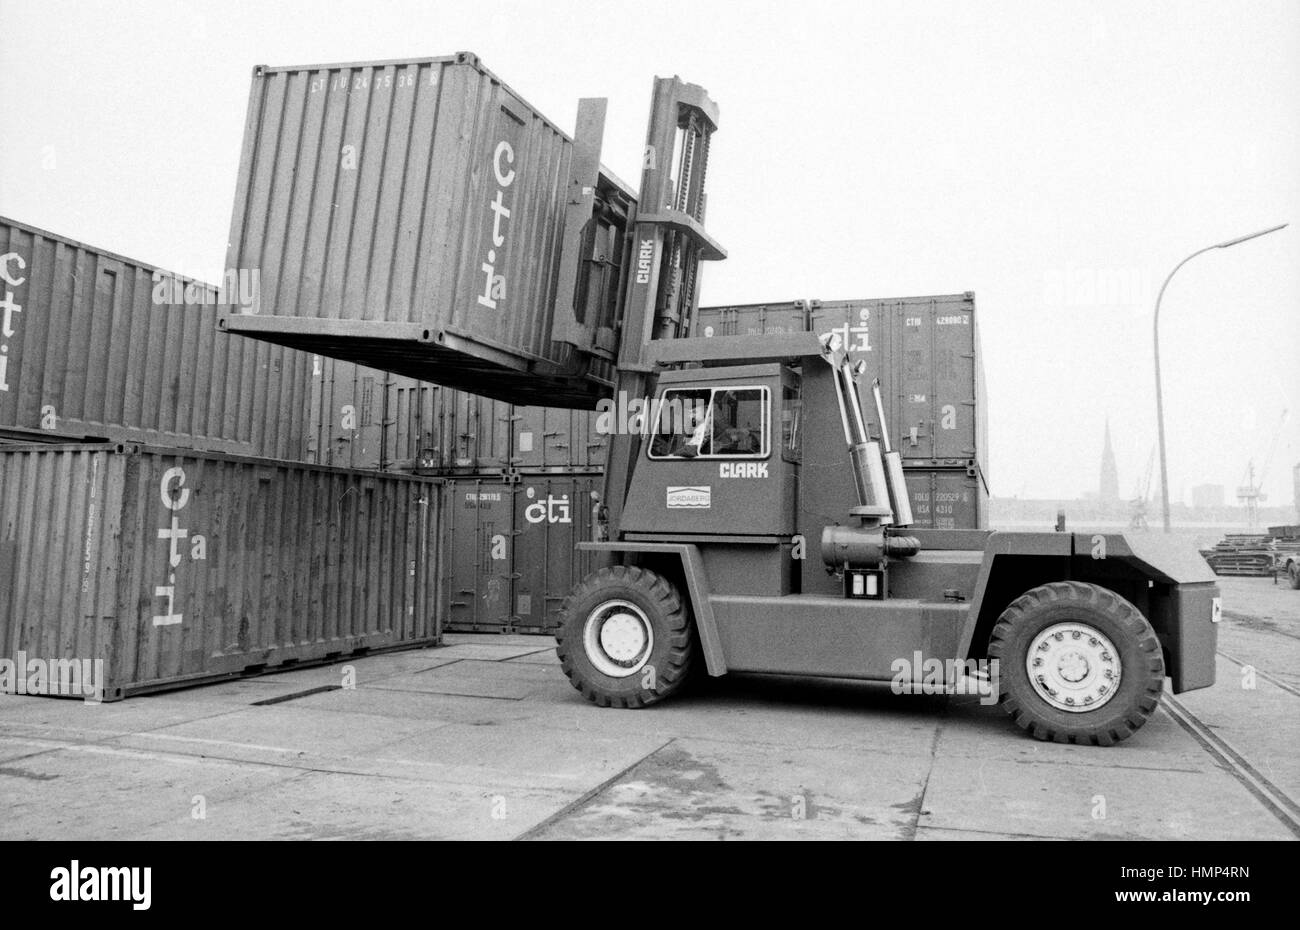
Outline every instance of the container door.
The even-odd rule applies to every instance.
[[[575,477],[526,479],[516,487],[514,550],[514,625],[521,632],[551,632],[558,626],[562,602],[590,569],[591,554],[576,551],[577,542],[592,539],[594,520],[602,479],[596,475]]]
[[[950,466],[963,465],[976,457],[976,370],[973,304],[961,298],[932,298],[901,302],[894,314],[892,329],[898,379],[894,399],[900,437],[895,441],[905,459],[923,459],[933,465]]]
[[[447,483],[446,492],[451,496],[446,510],[448,553],[449,594],[448,628],[466,631],[503,631],[509,628],[512,594],[512,576],[513,489],[504,483],[474,479],[464,479]]]
[[[523,469],[537,469],[550,465],[548,450],[548,408],[532,406],[513,408],[510,415],[511,433],[511,446],[510,463],[513,467]]]
[[[914,469],[908,468],[905,479],[909,491],[915,523],[918,527],[942,529],[979,529],[987,525],[987,495],[979,475],[968,469]]]
[[[977,451],[976,390],[974,316],[970,302],[942,301],[933,306],[933,390],[936,427],[933,436],[933,455],[942,465],[975,459]]]
[[[933,393],[933,314],[928,306],[902,303],[895,308],[893,323],[895,362],[897,377],[894,407],[899,434],[894,440],[899,450],[905,458],[930,459],[934,456],[935,400]]]

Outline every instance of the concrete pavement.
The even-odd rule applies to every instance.
[[[895,695],[879,685],[749,677],[710,680],[661,706],[639,711],[599,709],[584,701],[561,674],[550,640],[536,637],[448,635],[445,647],[362,658],[338,665],[245,679],[99,706],[45,698],[0,696],[0,838],[303,839],[862,838],[923,840],[1001,838],[1295,839],[1294,825],[1264,802],[1249,780],[1163,709],[1133,738],[1112,749],[1039,744],[975,698]],[[1300,592],[1266,590],[1266,579],[1224,579],[1225,602],[1218,685],[1178,700],[1286,797],[1300,797],[1300,675]]]

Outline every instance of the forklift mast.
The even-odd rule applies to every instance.
[[[629,272],[625,284],[624,311],[617,358],[614,399],[620,406],[636,399],[646,404],[655,386],[654,368],[645,353],[651,342],[686,337],[698,307],[699,262],[725,259],[725,250],[703,229],[707,202],[705,184],[711,136],[718,124],[718,109],[702,88],[675,78],[656,78],[645,146],[638,210],[633,224]],[[616,433],[609,442],[603,515],[610,537],[615,536],[642,437],[633,433]]]

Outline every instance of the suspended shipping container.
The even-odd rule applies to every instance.
[[[468,53],[448,57],[288,68],[258,67],[254,70],[229,243],[228,266],[261,271],[261,291],[254,305],[223,317],[222,325],[230,331],[514,402],[587,407],[613,383],[610,365],[551,337],[566,216],[571,194],[574,143]],[[608,332],[617,327],[625,257],[621,244],[636,200],[614,176],[598,171],[593,218],[587,228],[574,303]]]
[[[591,568],[591,554],[576,551],[577,542],[594,539],[595,516],[603,483],[602,475],[522,475],[512,482],[487,479],[448,479],[445,488],[445,544],[448,552],[447,567],[450,595],[446,629],[483,632],[548,632],[558,624],[558,610],[565,596]]]
[[[300,459],[306,454],[303,431],[309,389],[310,357],[282,347],[229,336],[217,330],[219,289],[14,221],[0,218],[0,435],[31,440],[52,438],[140,441],[199,449]],[[255,280],[231,278],[226,293],[233,301],[256,291]]]
[[[123,444],[0,447],[0,634],[4,656],[46,663],[102,660],[103,697],[108,699],[299,662],[324,660],[365,650],[434,643],[439,638],[439,482],[415,477],[376,474],[260,459]]]

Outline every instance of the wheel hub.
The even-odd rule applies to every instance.
[[[654,644],[653,629],[647,616],[638,606],[629,601],[616,599],[602,603],[589,614],[584,626],[583,642],[586,655],[594,667],[604,675],[617,678],[629,677],[642,669],[648,660]]]
[[[600,635],[600,644],[608,656],[618,662],[628,662],[636,658],[644,648],[646,637],[644,628],[634,616],[624,613],[611,615],[601,626]]]
[[[1111,641],[1097,629],[1081,622],[1065,622],[1050,626],[1039,632],[1030,644],[1026,657],[1026,668],[1031,683],[1038,695],[1051,706],[1069,712],[1087,712],[1102,706],[1114,697],[1120,683],[1122,669],[1118,652]]]

